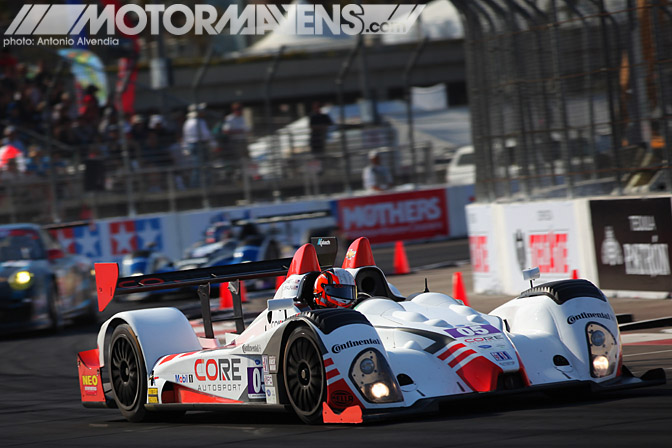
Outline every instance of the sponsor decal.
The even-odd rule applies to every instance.
[[[264,373],[268,373],[270,372],[269,367],[269,356],[267,355],[262,355],[262,359],[263,371]]]
[[[381,341],[378,339],[364,339],[362,340],[348,341],[342,344],[336,344],[331,347],[331,351],[336,354],[341,352],[343,350],[364,345],[382,345]]]
[[[194,382],[193,381],[193,375],[191,374],[176,374],[175,377],[175,382],[178,383],[185,384]]]
[[[439,189],[393,194],[388,194],[338,200],[338,213],[339,225],[345,236],[352,238],[363,236],[367,237],[372,243],[389,242],[401,239],[416,239],[449,234],[448,215],[445,190]]]
[[[584,312],[577,315],[570,315],[567,319],[567,323],[571,325],[578,321],[583,319],[598,318],[610,320],[613,320],[613,318],[610,314],[601,312],[593,313]]]
[[[508,361],[512,360],[512,358],[506,351],[503,351],[499,352],[492,352],[490,353],[491,355],[495,360],[499,362]]]
[[[344,390],[335,390],[330,394],[329,403],[334,405],[340,408],[346,408],[353,405],[355,401],[355,399],[352,394],[348,391]]]
[[[150,388],[152,387],[148,388],[148,403],[158,403],[158,388]]]
[[[352,249],[348,249],[348,250],[345,257],[346,259],[351,260],[356,256],[357,251]]]
[[[319,238],[317,242],[318,247],[329,246],[331,245],[331,240]]]
[[[458,327],[451,329],[443,330],[455,338],[461,338],[493,334],[501,333],[497,328],[491,325],[480,325],[478,326],[468,326]]]
[[[264,385],[267,387],[273,387],[273,379],[272,375],[264,375]]]
[[[247,387],[248,399],[264,399],[265,397],[262,369],[261,367],[247,367],[247,378],[248,380]]]
[[[242,349],[243,353],[261,353],[262,349],[260,344],[243,344]]]
[[[269,356],[269,372],[272,373],[277,373],[277,357],[275,356]]]
[[[484,349],[492,348],[492,346],[490,345],[480,345],[477,347]]]
[[[241,359],[237,358],[228,359],[227,357],[223,359],[196,359],[194,365],[194,374],[197,380],[202,381],[242,381],[242,376],[240,370]]]
[[[82,383],[85,394],[90,395],[96,395],[98,387],[99,380],[97,375],[84,375],[80,378],[82,378]]]
[[[470,343],[475,343],[496,342],[500,342],[504,340],[504,338],[502,334],[494,334],[496,335],[491,335],[475,337],[471,338],[466,338],[461,342]]]
[[[632,289],[633,280],[637,280],[637,289],[645,291],[668,291],[672,289],[672,261],[669,248],[672,243],[672,233],[666,230],[672,226],[672,211],[670,198],[638,198],[632,199],[590,201],[593,237],[600,285],[603,289],[626,290]]]
[[[479,235],[477,236],[469,236],[469,242],[470,254],[472,262],[472,268],[474,272],[483,273],[488,273],[490,269],[488,261],[488,239],[487,235]]]
[[[531,259],[530,266],[538,266],[541,273],[569,273],[568,250],[568,233],[550,232],[547,233],[533,233],[529,235],[529,244]]]
[[[266,387],[266,402],[269,404],[277,404],[277,400],[276,389],[273,387]]]

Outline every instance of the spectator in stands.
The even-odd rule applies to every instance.
[[[214,139],[208,128],[205,118],[205,103],[191,105],[182,129],[184,149],[187,156],[192,166],[192,170],[190,178],[190,186],[193,188],[200,186],[201,180],[200,175],[201,171],[201,167],[206,167],[209,160],[209,153],[212,146],[214,146]]]
[[[329,127],[334,124],[331,117],[321,111],[321,104],[315,101],[312,105],[312,111],[309,117],[310,131],[311,129],[310,140],[310,145],[312,154],[318,156],[323,155],[325,150],[326,140]]]
[[[231,113],[226,116],[222,128],[222,132],[225,137],[225,144],[228,150],[226,156],[233,157],[238,160],[249,159],[247,144],[247,136],[250,130],[243,115],[242,106],[240,102],[234,102],[231,107]]]
[[[15,126],[9,125],[4,130],[4,138],[2,143],[3,145],[12,146],[21,151],[23,155],[26,155],[26,147],[22,140],[18,136],[18,134]]]
[[[44,153],[41,147],[37,145],[31,145],[28,149],[28,156],[26,162],[26,174],[42,178],[46,178],[49,170],[49,158]]]
[[[369,154],[369,165],[363,170],[363,185],[366,190],[373,191],[381,191],[388,190],[392,185],[392,177],[387,167],[381,164],[380,156],[377,151],[371,151]]]

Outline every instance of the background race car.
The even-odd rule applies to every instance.
[[[88,320],[95,320],[97,316],[95,293],[95,280],[93,276],[93,263],[85,257],[66,253],[47,231],[37,225],[29,224],[0,225],[0,332],[15,331],[28,328],[49,328],[60,329],[66,323],[67,319],[80,316]]]

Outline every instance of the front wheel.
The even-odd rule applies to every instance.
[[[112,337],[107,360],[114,397],[118,407],[125,418],[132,422],[139,422],[145,419],[147,412],[144,405],[147,394],[146,371],[143,355],[135,334],[129,325],[123,324],[115,328]]]
[[[306,423],[313,424],[322,422],[322,404],[325,400],[326,394],[326,384],[324,368],[316,338],[312,332],[305,327],[298,327],[290,335],[287,341],[283,363],[284,381],[286,390],[293,409],[299,418]]]

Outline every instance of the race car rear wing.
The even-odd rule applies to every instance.
[[[210,306],[210,284],[230,282],[234,308],[234,315],[233,319],[236,323],[237,331],[241,333],[244,328],[241,297],[240,299],[239,281],[244,280],[278,276],[287,274],[292,258],[281,259],[246,263],[232,265],[211,267],[119,278],[119,268],[117,263],[95,263],[95,270],[99,310],[103,311],[112,300],[115,295],[119,295],[167,289],[181,288],[191,286],[198,286],[198,296],[200,300],[205,334],[206,338],[214,338]]]
[[[242,302],[240,296],[239,281],[244,280],[282,276],[287,274],[293,259],[289,258],[244,263],[232,265],[218,266],[119,278],[119,268],[117,263],[95,263],[96,282],[99,310],[103,311],[116,295],[121,295],[167,289],[174,289],[192,286],[198,286],[198,296],[200,300],[206,337],[213,338],[210,304],[210,283],[228,283],[232,294],[234,314],[237,329],[240,333],[244,329],[242,313]],[[337,248],[336,238],[332,237],[317,238],[313,243],[319,260],[320,269],[333,266]]]

